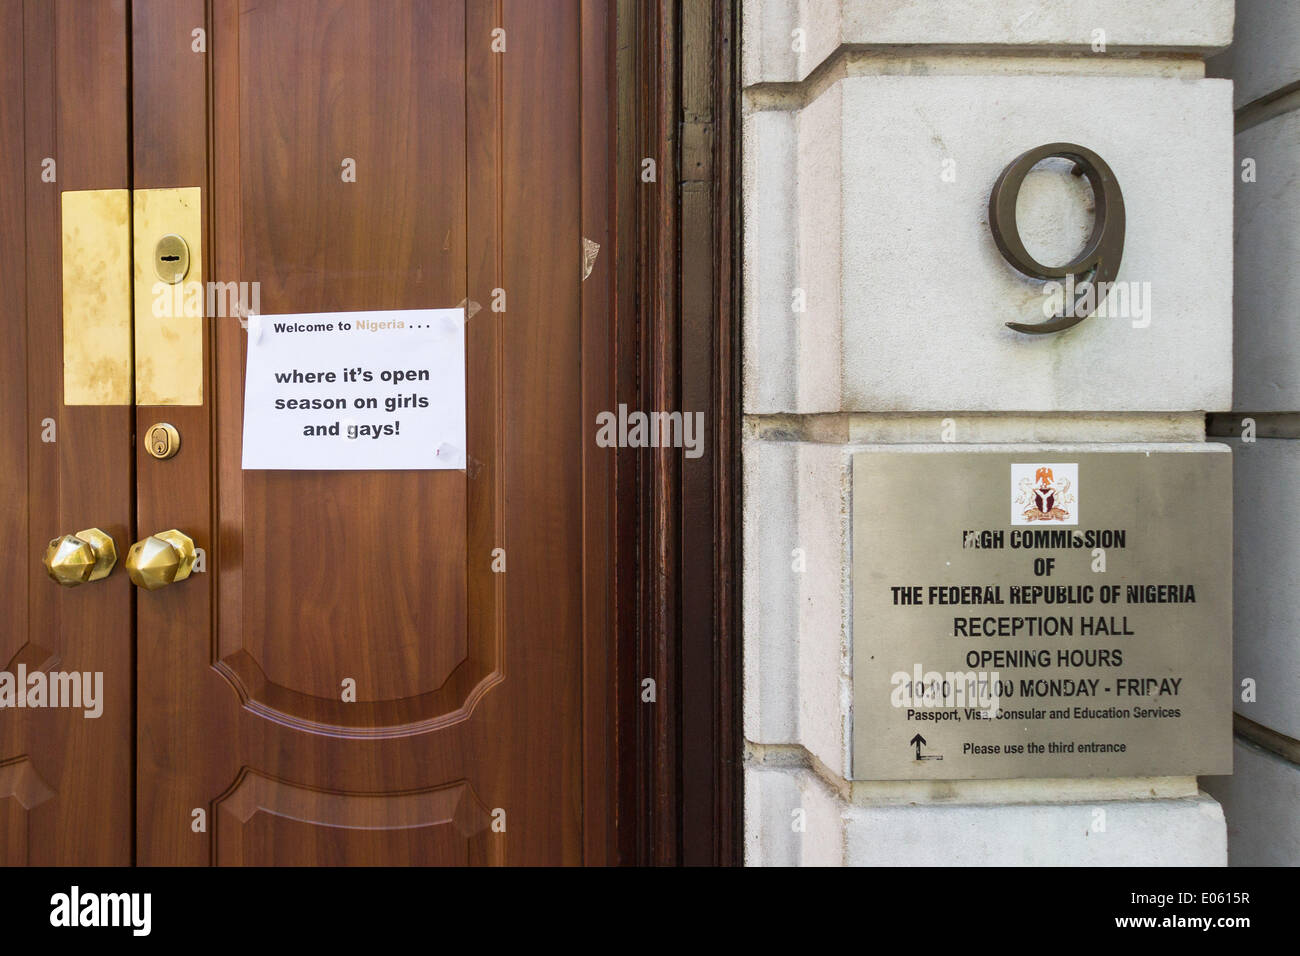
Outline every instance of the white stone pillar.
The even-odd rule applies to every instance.
[[[1234,548],[1236,747],[1233,776],[1206,778],[1206,789],[1223,804],[1229,830],[1229,860],[1232,865],[1296,865],[1300,860],[1300,559],[1300,515],[1284,501],[1287,490],[1300,486],[1300,227],[1300,3],[1265,0],[1238,0],[1235,40],[1229,51],[1210,62],[1211,74],[1233,78],[1236,119],[1235,374],[1233,414],[1212,417],[1212,431],[1233,446],[1235,511]]]
[[[855,452],[948,442],[985,447],[1204,450],[1206,413],[1232,408],[1232,85],[1205,77],[1204,58],[1232,41],[1232,0],[1173,0],[1151,5],[1112,0],[745,0],[742,11],[744,622],[745,829],[749,864],[1224,864],[1227,855],[1223,813],[1192,777],[900,782],[853,779],[852,456]],[[1005,322],[1043,322],[1043,284],[1018,274],[997,251],[987,222],[990,190],[1002,169],[1024,150],[1058,141],[1081,143],[1104,157],[1123,187],[1128,225],[1120,280],[1146,285],[1146,312],[1092,319],[1056,336],[1023,336]],[[1017,217],[1026,242],[1042,261],[1066,261],[1083,246],[1093,225],[1084,182],[1050,166],[1026,179]]]

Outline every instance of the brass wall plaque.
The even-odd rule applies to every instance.
[[[121,189],[62,192],[61,199],[64,405],[129,405],[132,401],[131,352],[131,250],[130,191]]]
[[[206,293],[203,277],[201,230],[201,190],[197,187],[135,190],[133,197],[135,304],[135,364],[137,405],[202,405],[203,383],[203,334]],[[181,237],[182,243],[175,243],[169,236]],[[183,245],[185,262],[181,271]]]
[[[1204,445],[1193,450],[1085,452],[1035,446],[1021,451],[859,452],[853,459],[853,778],[872,780],[1193,775],[1232,772],[1231,565],[1231,457],[1225,445]]]

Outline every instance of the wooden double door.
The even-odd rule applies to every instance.
[[[509,864],[607,862],[612,851],[611,459],[584,424],[613,404],[610,245],[611,22],[604,2],[544,0],[0,0],[0,541],[0,666],[6,673],[102,675],[101,714],[50,706],[0,707],[0,861],[6,864]],[[199,361],[172,356],[141,299],[158,226],[141,199],[153,191],[198,189],[190,280],[255,287],[261,314],[465,308],[468,468],[455,471],[244,471],[241,466],[246,328],[237,311],[194,319]],[[108,253],[97,275],[134,282],[129,315],[99,315],[119,302],[110,289],[74,329],[64,309],[93,237],[70,235],[69,194],[124,190],[129,265]],[[202,552],[195,574],[154,591],[133,586],[122,564],[132,543],[171,528],[185,532]],[[114,539],[119,563],[104,579],[62,588],[41,563],[50,539],[94,527]],[[128,382],[114,380],[114,355],[97,365],[85,322],[129,330]],[[164,461],[150,455],[144,438],[162,421],[177,429],[181,451]]]

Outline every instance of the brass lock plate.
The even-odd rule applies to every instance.
[[[180,446],[180,437],[177,429],[169,423],[159,423],[150,426],[145,437],[146,449],[151,456],[159,460],[166,460],[172,458],[178,453]]]
[[[131,295],[131,193],[126,189],[63,192],[61,197],[63,356],[63,401],[68,406],[103,405],[129,405],[132,401],[131,347],[132,343]]]
[[[162,281],[172,285],[182,282],[189,270],[190,257],[188,244],[180,235],[170,233],[160,238],[155,248],[154,261],[155,272]]]
[[[134,350],[137,405],[201,405],[203,401],[203,333],[206,302],[202,242],[201,191],[198,187],[139,189],[132,192],[132,219],[134,238]]]

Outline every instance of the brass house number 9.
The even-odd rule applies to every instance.
[[[1082,284],[1086,289],[1060,315],[1040,324],[1006,323],[1011,329],[1028,334],[1060,332],[1079,324],[1093,312],[1118,275],[1125,235],[1125,210],[1120,187],[1110,167],[1093,151],[1072,143],[1052,143],[1024,152],[1005,168],[994,185],[989,204],[989,222],[997,248],[1014,267],[1026,275],[1047,281],[1073,276],[1076,289]],[[1084,248],[1074,260],[1060,266],[1043,265],[1029,254],[1019,233],[1016,217],[1017,200],[1024,178],[1036,164],[1048,158],[1064,158],[1074,162],[1073,176],[1087,176],[1093,192],[1095,215],[1092,233]],[[1086,286],[1092,286],[1092,307],[1081,312],[1080,305],[1089,292]]]

